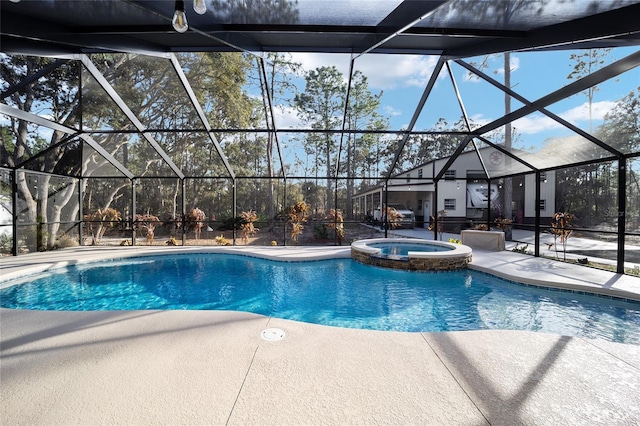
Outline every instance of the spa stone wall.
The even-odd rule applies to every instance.
[[[471,254],[458,257],[411,258],[407,259],[395,259],[384,256],[378,256],[357,250],[352,247],[351,252],[352,258],[357,261],[364,264],[394,269],[416,271],[452,271],[466,268],[473,258]]]

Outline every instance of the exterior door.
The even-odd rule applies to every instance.
[[[428,228],[429,224],[429,218],[432,214],[430,206],[430,200],[425,200],[427,201],[423,201],[423,205],[424,223],[424,229]]]

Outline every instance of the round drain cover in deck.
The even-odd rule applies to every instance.
[[[262,331],[261,336],[264,340],[271,341],[277,341],[282,339],[286,336],[284,330],[277,328],[269,328]]]

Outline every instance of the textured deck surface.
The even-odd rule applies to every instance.
[[[640,419],[640,347],[550,334],[513,331],[480,331],[441,333],[402,333],[345,329],[296,322],[247,313],[219,311],[150,311],[52,312],[0,309],[0,420],[2,425],[39,424],[197,424],[220,425],[352,424],[551,425],[633,425]],[[517,273],[539,282],[551,279],[558,285],[585,285],[632,294],[639,280],[566,267],[507,252],[495,254],[475,252],[473,263],[516,278]],[[79,249],[0,259],[3,278],[56,265],[113,256],[114,249]],[[348,249],[294,247],[274,251],[282,258],[348,255]],[[275,326],[287,333],[283,340],[272,342],[261,339],[262,331]],[[274,256],[272,248],[252,248],[266,256]],[[147,249],[127,248],[127,253],[142,253]]]

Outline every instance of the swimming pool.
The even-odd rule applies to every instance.
[[[54,271],[42,276],[33,276],[16,285],[4,285],[0,292],[0,307],[21,309],[76,310],[202,309],[247,311],[275,317],[333,326],[368,329],[404,331],[447,331],[489,329],[513,329],[557,333],[640,345],[640,304],[568,292],[554,291],[519,285],[480,272],[465,270],[443,273],[419,273],[371,267],[348,259],[321,260],[310,262],[282,262],[228,254],[191,254],[131,258],[76,266]]]

